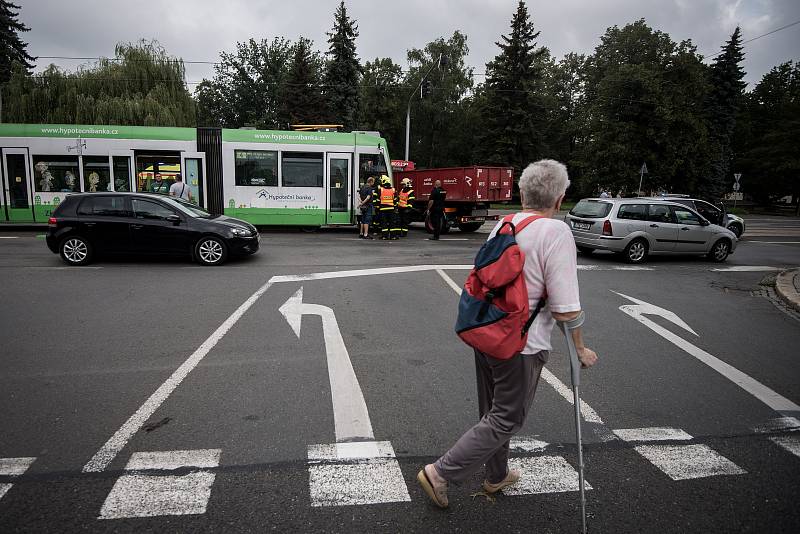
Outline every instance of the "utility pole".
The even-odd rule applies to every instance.
[[[648,172],[646,165],[647,164],[643,162],[643,164],[640,171],[640,181],[638,190],[637,194],[641,196],[642,194],[642,189],[643,175]]]
[[[428,75],[436,68],[447,65],[448,58],[441,52],[436,63],[434,63],[424,76],[420,80],[414,91],[412,91],[408,99],[407,106],[405,142],[405,160],[408,161],[409,159],[410,125],[411,120],[410,117],[410,108],[411,102],[415,94],[421,87]]]

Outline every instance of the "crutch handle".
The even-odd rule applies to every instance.
[[[580,372],[581,366],[578,357],[577,351],[572,336],[571,331],[582,326],[585,320],[585,314],[582,310],[578,316],[578,317],[569,321],[559,321],[558,324],[565,336],[569,352],[570,358],[571,375],[572,385],[577,387],[580,383]]]

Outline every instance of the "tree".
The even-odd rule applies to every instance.
[[[644,185],[645,191],[664,190],[692,193],[708,173],[703,163],[708,160],[708,133],[702,105],[709,91],[704,68],[691,41],[675,44],[667,34],[652,29],[641,19],[622,28],[615,26],[606,31],[594,53],[587,60],[585,67],[585,141],[581,144],[579,157],[585,166],[581,182],[576,184],[581,194],[593,194],[600,188],[633,192],[638,188],[640,167],[645,162],[650,172]]]
[[[354,20],[348,17],[344,1],[341,1],[335,12],[333,31],[328,34],[329,49],[328,54],[329,58],[325,75],[325,93],[330,120],[338,124],[342,124],[345,130],[353,129],[357,122],[359,91],[358,86],[362,70],[356,52],[355,38],[358,37],[358,28]]]
[[[570,169],[570,176],[574,179],[578,177],[575,171],[583,167],[577,159],[578,147],[582,139],[584,115],[582,111],[585,106],[585,83],[583,73],[586,56],[573,53],[569,53],[558,62],[550,61],[546,63],[544,72],[545,90],[544,94],[545,122],[545,134],[549,150],[547,156],[566,163]]]
[[[290,118],[283,113],[282,98],[289,71],[289,64],[293,54],[293,44],[285,39],[276,37],[272,41],[252,39],[238,43],[236,53],[220,52],[220,60],[215,66],[215,74],[212,80],[203,80],[194,91],[198,106],[198,124],[206,126],[218,126],[232,128],[251,126],[263,129],[286,127]]]
[[[410,67],[405,80],[407,99],[409,91],[413,91],[426,73],[431,72],[427,79],[431,84],[431,93],[423,99],[416,93],[411,96],[411,129],[410,158],[423,167],[437,167],[458,165],[467,158],[471,158],[476,144],[474,124],[465,125],[462,120],[465,115],[465,106],[468,102],[467,95],[473,85],[472,74],[474,69],[466,66],[465,59],[468,53],[467,36],[456,30],[448,40],[441,38],[427,44],[424,49],[410,49],[407,55]],[[446,62],[439,61],[446,56]]]
[[[772,68],[745,98],[742,112],[737,121],[738,134],[736,138],[735,165],[734,169],[744,175],[742,189],[760,203],[768,204],[784,196],[791,195],[796,203],[800,198],[800,154],[797,149],[797,140],[800,136],[800,63],[787,62]]]
[[[29,28],[18,20],[18,12],[21,7],[6,0],[0,0],[0,85],[7,83],[11,77],[14,64],[19,65],[27,74],[33,66],[31,62],[35,59],[27,53],[27,44],[20,39],[19,33],[29,31]]]
[[[731,178],[731,162],[733,157],[731,144],[736,125],[736,117],[743,100],[745,84],[743,80],[745,74],[740,65],[744,57],[741,41],[741,32],[738,25],[731,37],[723,47],[721,53],[716,56],[710,70],[711,91],[708,100],[710,131],[713,142],[713,152],[710,173],[707,180],[702,184],[702,192],[710,198],[717,198],[721,196]]]
[[[302,37],[293,45],[292,59],[287,74],[286,81],[283,85],[281,99],[282,103],[281,116],[287,118],[290,124],[320,124],[324,119],[325,113],[323,96],[320,84],[321,77],[324,67],[324,63],[320,54],[312,50],[313,43],[309,39]]]
[[[520,0],[511,21],[511,30],[508,36],[502,34],[501,41],[496,43],[501,51],[487,66],[487,78],[485,84],[485,107],[482,113],[484,126],[481,144],[481,151],[487,163],[513,166],[517,172],[544,153],[545,143],[544,131],[543,72],[542,56],[549,55],[545,49],[537,47],[536,40],[539,35],[529,17],[525,3]]]
[[[22,65],[17,64],[8,83],[3,89],[3,100],[5,104],[7,122],[34,123],[104,124],[159,126],[195,126],[194,102],[186,87],[184,65],[181,59],[172,57],[156,42],[141,41],[137,43],[121,43],[116,46],[114,59],[105,58],[74,73],[65,72],[53,65],[31,77]]]
[[[404,82],[402,67],[394,62],[389,58],[376,58],[375,60],[366,62],[360,87],[358,122],[359,130],[378,131],[387,141],[390,155],[398,155],[403,153],[405,111],[407,92]]]

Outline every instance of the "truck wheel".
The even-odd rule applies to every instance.
[[[474,222],[470,223],[458,223],[458,227],[461,232],[468,233],[477,231],[485,223],[481,222]]]

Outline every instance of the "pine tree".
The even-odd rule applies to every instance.
[[[344,1],[342,1],[335,11],[333,31],[328,34],[329,50],[327,54],[330,58],[327,65],[325,80],[326,87],[325,92],[329,117],[334,123],[341,124],[348,130],[356,127],[359,98],[358,86],[362,71],[356,52],[355,38],[359,35],[357,26],[354,20],[348,17]]]
[[[537,47],[536,40],[539,35],[530,20],[525,3],[520,0],[516,12],[512,17],[510,34],[501,36],[502,41],[496,43],[502,51],[487,66],[486,103],[482,114],[485,125],[485,133],[483,137],[483,155],[487,163],[502,165],[511,165],[518,171],[542,154],[544,147],[544,131],[541,126],[544,116],[542,93],[542,66],[540,60],[547,50]]]
[[[713,154],[711,162],[711,171],[706,181],[701,184],[701,193],[710,198],[719,198],[732,178],[731,171],[731,164],[733,156],[731,147],[732,139],[736,125],[736,117],[742,104],[745,85],[743,79],[745,74],[740,65],[744,57],[741,41],[741,32],[738,25],[731,37],[716,57],[710,69],[711,90],[708,103],[710,133],[713,144]]]
[[[283,103],[282,118],[291,124],[319,124],[324,117],[323,98],[319,82],[322,63],[318,53],[312,51],[312,43],[309,39],[301,37],[294,46],[292,60],[283,90]]]
[[[20,7],[6,0],[0,0],[0,85],[5,84],[11,77],[13,64],[18,63],[27,73],[33,66],[31,62],[35,59],[27,53],[27,44],[20,39],[18,33],[29,31],[29,28],[17,20]]]

